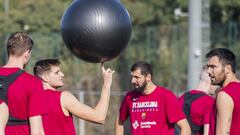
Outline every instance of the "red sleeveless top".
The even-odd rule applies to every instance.
[[[235,82],[231,82],[225,87],[220,91],[223,91],[231,97],[233,101],[234,106],[232,116],[232,120],[230,130],[230,135],[239,135],[240,115],[239,117],[240,111],[240,83]],[[213,107],[210,118],[210,124],[209,135],[215,135],[216,133],[216,113],[217,115],[216,106],[216,101],[213,106]]]
[[[76,135],[76,134],[72,117],[71,115],[67,116],[63,113],[61,106],[61,100],[60,102],[62,91],[45,90],[46,97],[47,103],[47,115],[43,116],[43,124],[45,132],[45,135]]]

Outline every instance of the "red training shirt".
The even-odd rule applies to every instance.
[[[195,94],[204,93],[205,95],[200,97],[192,102],[192,103],[190,111],[191,119],[194,124],[200,126],[204,126],[205,124],[209,124],[210,118],[210,114],[212,106],[214,102],[214,98],[201,91],[197,90],[191,90],[190,92],[191,94]],[[186,94],[184,94],[178,99],[183,110],[184,102],[184,95]],[[202,135],[202,133],[198,133],[197,135]]]
[[[44,95],[43,90],[42,82],[37,78],[32,75],[25,72],[19,76],[9,87],[8,92],[8,105],[9,111],[12,116],[17,118],[20,119],[27,119],[30,117],[36,116],[38,115],[42,115],[46,113],[45,102],[43,99],[45,99]],[[28,125],[18,125],[16,126],[6,126],[5,133],[7,135],[30,135],[30,126]],[[17,68],[0,68],[0,75],[5,76],[9,75],[21,69]]]
[[[120,121],[125,121],[130,115],[131,131],[132,135],[173,135],[174,133],[174,123],[180,120],[185,118],[185,116],[177,100],[175,95],[170,91],[162,87],[158,86],[156,88],[151,94],[147,95],[142,95],[141,93],[134,91],[129,92],[125,97],[125,98],[120,108]]]

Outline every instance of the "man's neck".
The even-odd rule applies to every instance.
[[[43,86],[44,90],[51,89],[49,90],[57,91],[57,89],[49,85],[48,83],[44,82],[43,81]]]
[[[211,86],[209,85],[211,85],[209,81],[209,83],[205,82],[199,82],[199,83],[195,89],[196,90],[204,92],[208,94],[209,94],[210,88]]]
[[[149,82],[146,87],[144,91],[141,93],[144,95],[148,95],[152,93],[156,88],[156,85],[151,82]]]
[[[16,67],[22,69],[24,69],[24,64],[21,59],[22,58],[18,58],[14,57],[15,58],[10,57],[7,63],[5,63],[7,64],[2,67]]]
[[[224,87],[228,85],[229,83],[234,82],[240,82],[237,78],[235,74],[230,74],[232,75],[229,75],[223,83],[223,86],[221,87]]]

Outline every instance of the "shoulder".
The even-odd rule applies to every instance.
[[[206,109],[209,110],[207,109],[211,108],[214,103],[215,99],[209,95],[206,94],[202,96],[197,99],[195,99],[197,100],[193,102],[196,103],[195,106],[201,106]]]
[[[196,101],[202,104],[212,104],[214,102],[214,98],[206,93],[202,91],[198,90],[192,90],[188,92],[193,95],[199,96],[200,97],[196,99]]]
[[[31,82],[41,82],[41,80],[37,77],[29,73],[24,71],[22,74],[22,79],[24,79]],[[28,83],[29,83],[29,82],[28,81]]]
[[[8,107],[6,103],[5,102],[1,102],[0,105],[0,113],[8,113]]]
[[[130,90],[132,91],[127,92],[123,100],[123,102],[128,102],[132,101],[132,100],[140,97],[142,95],[140,93],[134,90]]]
[[[226,93],[224,91],[220,91],[217,95],[216,102],[217,111],[221,112],[232,111],[233,111],[234,105],[233,99]]]
[[[45,89],[44,91],[46,94],[51,96],[60,95],[62,94],[62,91],[55,90],[49,89]]]
[[[71,99],[75,99],[76,98],[71,92],[67,91],[58,91],[61,96],[61,99],[65,101],[67,101]]]
[[[236,89],[240,89],[240,83],[238,82],[230,82],[229,84],[222,89],[222,91],[226,91],[227,92],[232,91]]]
[[[66,108],[72,108],[74,104],[75,105],[79,103],[78,99],[70,92],[68,91],[62,91],[61,94],[60,99],[61,105],[65,107]]]
[[[158,97],[159,100],[162,100],[167,103],[168,102],[172,102],[170,103],[177,102],[178,102],[178,100],[175,94],[170,90],[161,86],[157,86],[156,91],[155,89],[154,95]]]
[[[177,96],[178,101],[184,101],[184,99],[185,93],[183,94],[178,97]]]
[[[238,99],[240,95],[240,91],[239,93],[240,87],[240,83],[238,82],[231,82],[226,86],[222,88],[224,89],[220,90],[220,92],[216,95],[218,95],[217,98],[219,95],[219,93],[224,93],[230,96],[230,97],[238,100]]]
[[[157,86],[156,89],[156,91],[161,95],[170,96],[174,96],[177,97],[175,95],[171,90],[161,86]]]
[[[219,91],[217,94],[216,100],[217,99],[219,99],[229,97],[229,95],[226,91],[222,90],[223,91]]]
[[[21,74],[26,78],[31,79],[38,79],[38,78],[31,74],[25,71]]]
[[[127,92],[125,96],[126,97],[132,97],[139,94],[137,91],[133,90],[132,90],[128,92]]]
[[[73,94],[71,92],[67,91],[59,91],[59,94],[60,92],[62,96],[73,96]]]
[[[212,96],[205,94],[207,95],[205,95],[201,98],[205,99],[205,101],[207,101],[214,102],[214,98]]]
[[[216,100],[217,104],[218,104],[222,106],[224,106],[224,104],[229,104],[233,103],[233,101],[230,95],[229,95],[224,91],[220,91],[217,95]]]
[[[208,101],[214,101],[214,98],[206,93],[202,91],[198,90],[191,90],[190,93],[193,94],[198,94],[203,95],[198,99],[201,99],[205,101],[205,102]]]

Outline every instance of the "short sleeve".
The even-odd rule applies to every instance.
[[[182,110],[182,107],[181,107],[179,102],[174,94],[170,92],[167,92],[165,98],[165,107],[166,109],[167,117],[170,123],[174,123],[180,120],[185,118],[185,116]]]
[[[120,117],[120,121],[122,121],[122,122],[126,120],[128,118],[129,114],[129,107],[127,99],[127,97],[126,95],[121,105],[119,112]]]
[[[35,79],[31,85],[32,85],[31,88],[29,98],[29,107],[28,109],[29,117],[33,117],[34,116],[46,114],[46,96],[44,95],[44,91],[43,86],[41,81],[37,79]]]

